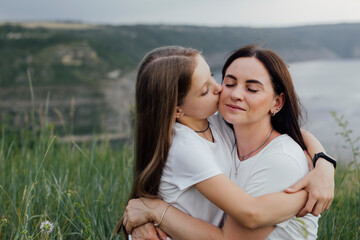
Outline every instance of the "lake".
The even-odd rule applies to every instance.
[[[336,157],[340,155],[343,156],[345,151],[349,155],[349,151],[343,150],[342,146],[344,142],[341,136],[335,134],[342,129],[340,128],[332,116],[330,112],[335,111],[339,116],[343,114],[348,123],[348,127],[354,131],[351,135],[355,140],[360,134],[360,60],[323,60],[292,63],[288,64],[290,73],[291,73],[296,90],[306,110],[307,115],[305,128],[311,131],[323,144],[328,152]],[[216,73],[215,78],[219,81],[221,78],[221,73]]]

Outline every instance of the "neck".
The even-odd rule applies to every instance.
[[[185,125],[195,131],[200,131],[206,129],[208,125],[208,123],[207,119],[199,119],[189,118],[185,116],[181,117],[182,118],[177,119],[178,122],[184,125]]]
[[[213,138],[212,133],[209,127],[209,123],[207,119],[198,119],[190,118],[186,116],[180,117],[177,121],[182,124],[185,125],[195,131],[200,136],[208,140],[209,141],[213,141]],[[208,129],[206,131],[202,132],[202,131],[206,129]]]
[[[281,134],[275,131],[275,130],[270,134],[272,127],[270,122],[266,122],[261,124],[238,125],[234,125],[234,129],[237,142],[237,146],[238,156],[243,156],[250,153],[255,150],[257,150],[250,155],[247,158],[251,157],[255,155],[265,147],[269,142]],[[260,145],[261,147],[257,149]]]

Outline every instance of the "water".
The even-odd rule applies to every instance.
[[[334,111],[339,115],[343,115],[349,123],[348,127],[354,131],[352,135],[354,139],[360,135],[360,130],[359,126],[360,122],[360,60],[333,60],[331,61],[315,61],[290,64],[290,72],[293,78],[296,90],[304,105],[308,115],[307,125],[305,127],[317,136],[326,147],[328,151],[336,155],[340,155],[343,151],[342,146],[344,142],[341,136],[335,134],[340,128],[329,111]]]
[[[348,155],[349,151],[343,149],[344,142],[341,136],[335,134],[341,130],[330,112],[334,111],[339,115],[344,115],[345,119],[349,122],[348,127],[354,131],[352,135],[354,139],[360,135],[360,64],[360,60],[322,60],[320,61],[314,61],[295,63],[289,64],[289,69],[297,92],[306,110],[307,115],[306,124],[304,128],[310,130],[323,144],[328,152],[336,156],[340,156]],[[216,72],[215,76],[217,80],[221,79],[221,74]]]

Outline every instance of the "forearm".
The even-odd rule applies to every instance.
[[[325,152],[325,150],[321,143],[320,143],[318,139],[309,132],[305,130],[301,129],[301,132],[308,152],[311,158],[313,158],[314,155],[319,152]]]
[[[250,223],[248,226],[253,229],[266,226],[272,226],[278,223],[286,220],[294,216],[305,204],[307,197],[306,191],[301,191],[295,194],[277,193],[269,194],[255,198],[255,200],[251,205],[258,209],[252,217],[253,218],[248,219]],[[196,218],[190,216],[173,207],[169,207],[160,225],[161,229],[162,229],[173,238],[179,240],[206,239],[223,240],[227,240],[231,239],[232,234],[228,234],[237,229],[225,229],[221,229],[211,224]],[[155,222],[159,220],[159,217],[156,217]]]
[[[306,202],[307,198],[307,191],[300,191],[294,194],[278,193],[273,193],[264,195],[256,198],[255,207],[257,210],[249,222],[248,228],[254,229],[260,227],[271,226],[284,221],[296,215],[304,206]]]
[[[174,207],[169,207],[159,227],[163,230],[174,239],[179,240],[202,240],[200,239],[209,240],[220,240],[224,239],[224,237],[221,229],[209,223],[199,219],[190,216],[186,214]]]

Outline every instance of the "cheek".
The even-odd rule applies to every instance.
[[[219,99],[219,103],[223,102],[227,97],[228,95],[228,90],[225,88],[223,88],[222,92],[220,94]]]
[[[272,99],[268,98],[264,97],[266,98],[257,98],[259,99],[253,98],[248,98],[248,100],[249,106],[253,106],[253,110],[264,112],[266,112],[267,113],[270,109],[272,105]]]

